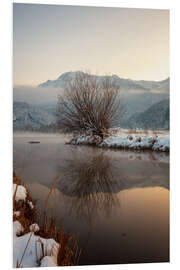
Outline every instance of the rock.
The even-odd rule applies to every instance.
[[[127,139],[132,140],[133,140],[133,136],[132,135],[128,135],[127,138]]]

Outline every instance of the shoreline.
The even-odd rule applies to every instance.
[[[35,204],[27,188],[22,179],[14,173],[13,174],[13,267],[17,268],[22,267],[38,267],[69,266],[73,266],[78,264],[80,253],[76,239],[74,236],[66,234],[61,228],[57,228],[55,220],[53,217],[49,218],[46,213],[46,208],[48,204],[48,200],[51,193],[46,197],[45,206],[41,213],[37,212]],[[55,178],[52,183],[52,188],[57,179]],[[74,248],[69,248],[70,244],[74,244]]]
[[[38,142],[41,137],[54,138],[58,138],[64,137],[65,144],[76,145],[96,146],[97,147],[106,149],[129,150],[147,150],[159,152],[165,152],[170,153],[170,145],[169,130],[161,130],[157,131],[147,130],[127,130],[118,128],[116,129],[110,129],[108,133],[104,137],[104,139],[97,135],[81,134],[75,135],[71,133],[50,133],[28,132],[14,132],[13,136],[18,138],[19,137],[27,137],[31,138],[34,137],[38,138]]]
[[[170,150],[170,145],[169,134],[153,134],[133,133],[127,134],[118,132],[115,134],[111,134],[107,136],[103,139],[100,137],[96,135],[79,135],[74,137],[68,142],[66,142],[66,144],[75,145],[89,145],[107,149],[107,148],[111,149],[132,150],[149,150],[163,152],[169,152]]]

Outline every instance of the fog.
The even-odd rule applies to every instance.
[[[63,89],[62,88],[46,87],[40,88],[42,87],[22,86],[15,86],[13,89],[13,99],[14,101],[25,102],[32,104],[39,104],[56,103],[58,94],[62,93]],[[131,99],[135,100],[140,98],[140,95],[143,95],[143,97],[151,95],[158,101],[161,99],[167,98],[168,95],[167,91],[157,90],[149,90],[133,89],[127,90],[121,89],[121,95],[123,99],[127,100]],[[156,95],[158,96],[160,97],[156,97]]]
[[[165,91],[161,90],[162,91],[155,90],[129,89],[120,89],[120,95],[122,99],[126,111],[123,117],[125,122],[129,117],[135,113],[139,113],[144,111],[151,106],[156,103],[169,98],[169,91]],[[43,87],[21,86],[15,86],[13,90],[13,102],[25,102],[36,106],[45,108],[47,110],[49,107],[51,114],[55,107],[56,107],[58,94],[63,93],[64,89],[60,88],[50,87]]]
[[[32,104],[37,104],[52,103],[56,103],[58,94],[62,92],[62,89],[58,88],[48,88],[50,87],[44,88],[28,86],[15,86],[13,90],[13,101],[26,102]]]

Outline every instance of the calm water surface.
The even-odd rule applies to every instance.
[[[58,176],[55,189],[50,198],[50,205],[53,206],[53,214],[56,218],[58,225],[62,224],[65,231],[77,236],[82,253],[79,264],[104,264],[146,262],[165,262],[169,261],[169,155],[164,153],[105,150],[97,148],[82,146],[75,146],[65,145],[66,137],[61,135],[34,135],[29,136],[27,135],[14,136],[14,168],[18,174],[22,176],[30,191],[33,198],[37,200],[37,207],[41,208],[49,191],[53,179]],[[28,142],[33,140],[41,142],[38,144],[29,144]]]

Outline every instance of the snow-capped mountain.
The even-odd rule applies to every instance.
[[[48,87],[61,88],[65,88],[70,80],[72,80],[75,76],[77,72],[81,72],[79,71],[75,72],[68,72],[64,73],[61,75],[55,80],[48,80],[45,82],[38,85],[38,87]]]
[[[110,80],[114,80],[117,85],[118,83],[122,92],[122,98],[125,105],[125,113],[122,119],[120,119],[118,126],[126,128],[147,128],[151,129],[162,128],[169,128],[169,78],[162,81],[147,81],[141,80],[137,81],[129,79],[125,79],[121,78],[116,75],[112,75]],[[49,80],[41,84],[37,87],[18,87],[14,88],[14,101],[15,99],[13,110],[14,118],[13,123],[14,129],[26,129],[30,128],[35,130],[43,128],[47,129],[52,125],[54,129],[56,118],[56,113],[57,97],[61,90],[66,87],[69,81],[76,77],[76,73],[82,71],[78,71],[74,72],[68,72],[64,73],[57,78],[57,80]],[[105,76],[97,76],[97,80],[103,80]],[[90,76],[96,76],[95,74]]]
[[[121,78],[116,75],[113,75],[109,77],[114,81],[121,86],[120,87],[120,88],[126,90],[126,89],[130,90],[131,89],[135,90],[137,89],[141,90],[145,90],[168,91],[169,89],[169,78],[165,79],[167,80],[159,81],[151,81],[139,80],[139,81],[128,79]],[[69,81],[73,79],[76,75],[77,73],[81,73],[81,71],[77,71],[73,72],[68,72],[64,73],[61,75],[55,80],[48,80],[45,82],[38,85],[38,87],[47,87],[62,88],[66,87]],[[96,76],[99,80],[103,80],[105,77],[106,76],[102,76],[90,75],[92,76]]]
[[[54,123],[55,123],[56,119],[55,115],[51,113],[49,113],[45,110],[29,104],[24,102],[14,102],[13,105],[13,128],[16,129],[28,129],[26,128],[36,129],[41,128],[41,127],[50,125]]]

